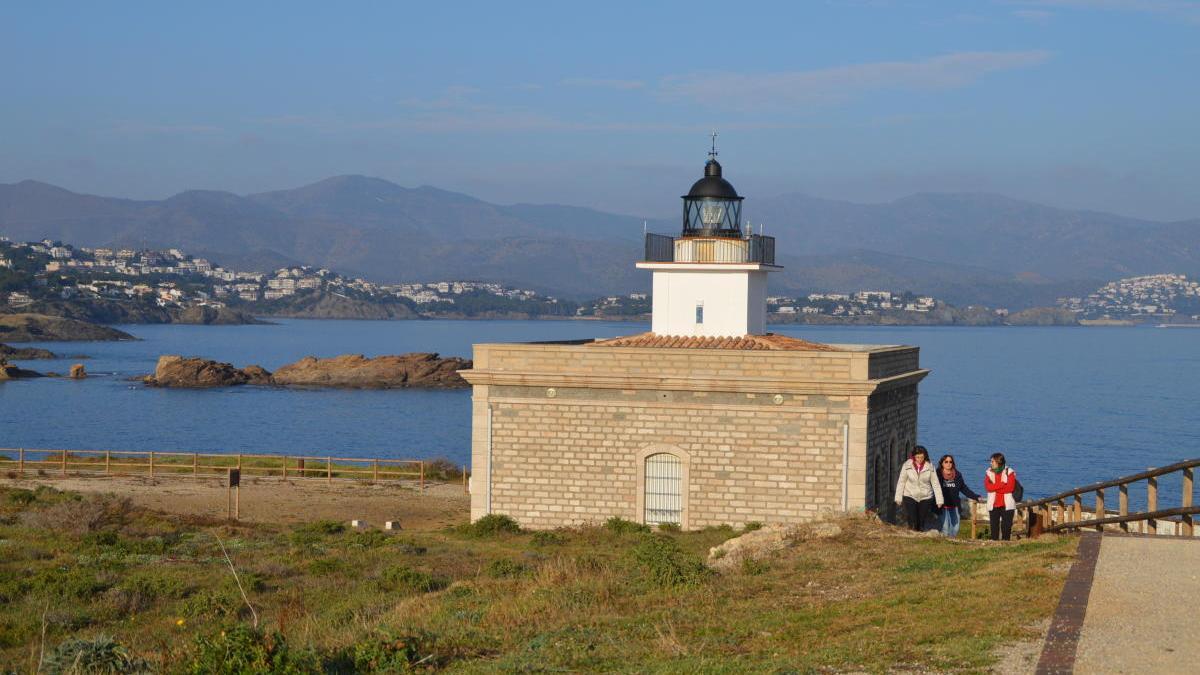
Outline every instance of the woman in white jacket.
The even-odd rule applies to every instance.
[[[917,531],[923,531],[925,522],[936,508],[940,508],[944,502],[940,484],[936,475],[936,468],[930,464],[928,451],[922,446],[916,446],[910,459],[902,465],[896,487],[894,500],[897,506],[902,508],[910,528]]]

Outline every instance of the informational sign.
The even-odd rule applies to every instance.
[[[228,474],[228,487],[240,487],[240,469],[229,469]]]

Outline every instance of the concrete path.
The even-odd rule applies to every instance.
[[[1054,621],[1064,625],[1076,623],[1077,634],[1069,636],[1060,631],[1058,638],[1076,638],[1073,663],[1069,665],[1060,659],[1055,667],[1047,668],[1047,653],[1054,645],[1049,637],[1039,672],[1112,673],[1200,673],[1200,540],[1160,537],[1107,536],[1086,535],[1080,547],[1080,557],[1068,580],[1068,588],[1074,580],[1078,585],[1065,591]],[[1090,588],[1081,585],[1088,571],[1088,551],[1094,558]]]

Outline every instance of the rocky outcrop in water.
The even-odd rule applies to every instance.
[[[83,364],[75,364],[71,366],[68,377],[71,379],[80,380],[85,379],[87,376],[86,370]]]
[[[0,381],[4,381],[8,380],[30,378],[42,377],[42,374],[29,370],[22,369],[16,366],[9,364],[2,358],[0,358]]]
[[[137,339],[130,334],[111,328],[73,319],[26,313],[0,314],[0,342],[61,341],[105,341],[132,340]]]
[[[442,358],[433,353],[412,353],[368,358],[361,355],[346,355],[325,359],[308,357],[282,367],[272,374],[256,364],[240,369],[230,364],[205,359],[168,355],[160,357],[154,374],[142,380],[152,386],[183,388],[204,388],[234,386],[243,384],[318,387],[381,389],[417,387],[436,388],[453,388],[469,386],[457,372],[471,367],[471,361],[456,357]]]
[[[456,357],[441,358],[437,353],[411,353],[367,358],[362,355],[345,355],[323,359],[308,357],[279,368],[273,376],[274,383],[279,385],[379,389],[417,387],[438,388],[453,388],[469,386],[457,371],[471,368],[471,361]]]
[[[233,386],[249,383],[252,378],[250,374],[229,364],[200,358],[187,358],[177,355],[165,355],[160,357],[154,374],[145,378],[143,382],[152,386],[178,388],[204,388]],[[266,372],[256,366],[250,366],[257,369],[254,374],[258,379],[259,371]],[[268,380],[271,374],[266,373]]]
[[[206,305],[198,305],[173,313],[174,323],[202,325],[237,325],[266,324],[270,322],[260,321],[248,313],[226,307],[217,307]]]
[[[5,344],[0,344],[0,359],[26,360],[45,359],[58,359],[57,355],[48,350],[37,348],[15,348]]]

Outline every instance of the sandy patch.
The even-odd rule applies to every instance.
[[[469,498],[461,484],[428,483],[424,491],[419,490],[416,483],[394,482],[372,484],[366,482],[336,481],[330,484],[318,479],[296,480],[244,477],[240,492],[240,514],[243,521],[286,524],[319,520],[349,521],[356,518],[381,529],[386,520],[399,520],[405,529],[428,530],[466,522],[469,518]],[[73,477],[48,477],[0,478],[0,485],[30,489],[41,485],[83,493],[110,493],[128,497],[139,506],[174,514],[224,518],[227,512],[227,490],[219,478],[209,477]]]

